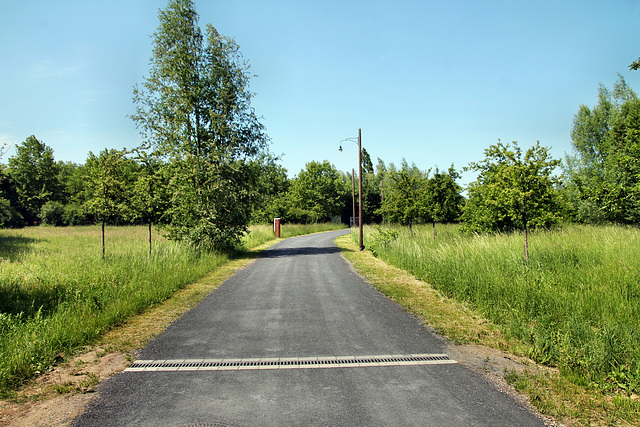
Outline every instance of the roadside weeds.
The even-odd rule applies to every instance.
[[[422,319],[425,324],[450,341],[447,352],[451,358],[483,374],[500,389],[533,406],[546,417],[545,422],[549,425],[601,426],[608,425],[623,426],[640,425],[638,419],[618,415],[633,398],[605,395],[589,388],[573,384],[554,369],[536,364],[526,357],[528,349],[524,344],[506,339],[500,328],[473,312],[469,307],[446,298],[427,284],[416,279],[404,271],[388,265],[367,251],[360,252],[348,235],[344,235],[335,240],[344,255],[358,273],[382,293],[398,303],[406,310]],[[251,250],[244,257],[235,259],[220,267],[199,281],[186,287],[164,302],[153,307],[106,334],[98,343],[85,349],[23,387],[9,400],[0,401],[0,426],[67,426],[85,409],[94,396],[93,391],[100,381],[123,370],[134,360],[137,351],[236,272],[250,264],[263,250],[280,240],[272,240]]]
[[[447,352],[451,358],[483,374],[501,390],[534,407],[548,425],[587,426],[625,426],[640,425],[640,419],[635,408],[639,403],[637,398],[617,395],[606,395],[592,388],[576,385],[560,374],[557,369],[537,364],[527,357],[529,347],[523,343],[506,337],[500,327],[483,318],[468,306],[448,298],[428,284],[417,279],[405,271],[389,265],[367,251],[359,251],[349,234],[336,239],[336,243],[355,270],[384,295],[401,305],[407,311],[417,316],[429,327],[449,341]]]
[[[9,400],[0,400],[0,426],[18,427],[23,426],[37,427],[70,425],[75,417],[83,411],[93,398],[93,392],[100,381],[126,369],[135,359],[136,352],[187,311],[194,307],[205,297],[238,271],[249,265],[259,256],[260,252],[281,240],[275,239],[253,248],[240,257],[232,260],[219,267],[200,280],[183,288],[161,304],[156,305],[105,334],[96,344],[86,347],[75,355],[57,365],[50,371],[38,377],[20,389]]]

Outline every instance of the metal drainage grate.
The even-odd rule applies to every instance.
[[[199,423],[181,424],[180,424],[172,426],[173,427],[231,427],[227,424],[215,423],[206,423],[197,422]]]
[[[288,369],[335,368],[385,366],[400,366],[446,364],[454,364],[458,362],[448,358],[447,354],[411,354],[407,355],[365,356],[331,357],[309,357],[275,358],[227,359],[189,359],[167,360],[137,360],[125,372],[181,371],[209,371],[232,370],[265,370]]]

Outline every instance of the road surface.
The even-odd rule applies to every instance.
[[[141,350],[138,361],[127,370],[105,381],[97,390],[97,396],[86,412],[75,420],[77,426],[474,426],[543,426],[543,422],[514,399],[491,386],[483,377],[448,358],[443,340],[434,335],[415,318],[376,291],[351,269],[332,241],[344,230],[287,239],[271,247],[263,256],[228,280]]]

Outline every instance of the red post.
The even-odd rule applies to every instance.
[[[276,238],[280,238],[281,230],[281,219],[279,218],[275,218],[274,221],[274,230],[275,236]]]

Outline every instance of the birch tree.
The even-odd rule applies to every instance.
[[[167,214],[169,237],[187,242],[196,247],[208,250],[226,250],[239,243],[240,237],[246,232],[250,218],[255,178],[248,163],[267,146],[267,137],[250,103],[252,95],[248,88],[250,76],[248,64],[244,61],[235,41],[222,35],[211,25],[207,25],[204,34],[200,29],[194,3],[190,0],[171,0],[166,9],[159,11],[159,26],[153,37],[153,48],[150,71],[143,84],[134,88],[134,101],[137,111],[132,117],[140,130],[144,141],[141,148],[168,163],[173,173],[170,178],[171,206]]]

